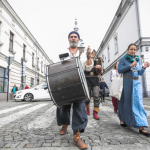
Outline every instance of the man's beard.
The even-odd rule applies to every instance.
[[[70,46],[70,47],[74,48],[77,47],[79,42],[71,41],[73,42],[69,42]]]

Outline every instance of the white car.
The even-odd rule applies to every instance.
[[[48,84],[44,83],[42,84],[41,84],[32,88],[28,89],[21,90],[16,92],[14,95],[13,99],[17,100],[28,101],[36,100],[40,99],[44,100],[42,99],[47,100],[51,100],[47,86],[47,85]]]

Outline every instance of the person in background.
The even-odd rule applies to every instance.
[[[110,81],[112,82],[114,77],[119,77],[120,75],[118,72],[118,65],[119,61],[117,61],[114,66],[114,68],[111,72],[110,77]],[[118,110],[117,105],[117,98],[113,97],[112,98],[112,103],[114,107],[114,113],[117,113]]]
[[[26,85],[25,89],[29,89],[28,85]]]
[[[22,85],[21,83],[19,89],[19,90],[23,90]]]
[[[142,88],[141,83],[139,79],[139,76],[142,76],[144,73],[147,67],[149,67],[150,65],[148,62],[145,62],[143,66],[142,65],[140,59],[138,55],[135,55],[137,51],[137,47],[136,44],[132,43],[128,46],[127,50],[127,54],[120,59],[118,67],[118,73],[123,73],[123,88],[121,98],[122,99],[118,100],[118,116],[120,120],[120,124],[122,127],[131,126],[139,129],[139,133],[144,135],[148,137],[150,137],[150,133],[143,128],[148,127],[147,115],[144,109],[143,102]]]
[[[92,98],[93,97],[94,108],[93,109],[93,118],[97,120],[101,119],[100,118],[98,115],[100,102],[99,93],[99,80],[98,76],[103,73],[103,70],[100,64],[99,66],[93,59],[93,54],[92,56],[90,45],[87,49],[86,55],[87,59],[88,60],[85,60],[82,64],[83,68],[87,83],[89,92],[89,94]],[[86,105],[87,115],[90,115],[90,101],[85,102]]]
[[[18,86],[17,88],[15,83],[14,85],[11,92],[14,93],[17,91],[18,91]]]
[[[109,89],[107,85],[104,80],[104,79],[103,77],[99,85],[100,87],[101,101],[102,103],[102,101],[105,102],[105,86],[108,90]]]

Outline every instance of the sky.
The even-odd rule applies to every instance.
[[[7,0],[12,7],[35,38],[53,62],[59,62],[58,55],[66,51],[69,46],[68,38],[68,34],[72,31],[75,26],[75,18],[77,18],[78,25],[79,31],[80,36],[83,41],[86,48],[89,46],[93,49],[98,50],[99,46],[107,31],[113,19],[121,1],[122,0]]]

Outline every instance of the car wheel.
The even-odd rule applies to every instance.
[[[33,97],[34,96],[30,93],[26,93],[28,94],[25,94],[24,99],[26,101],[32,101]]]

